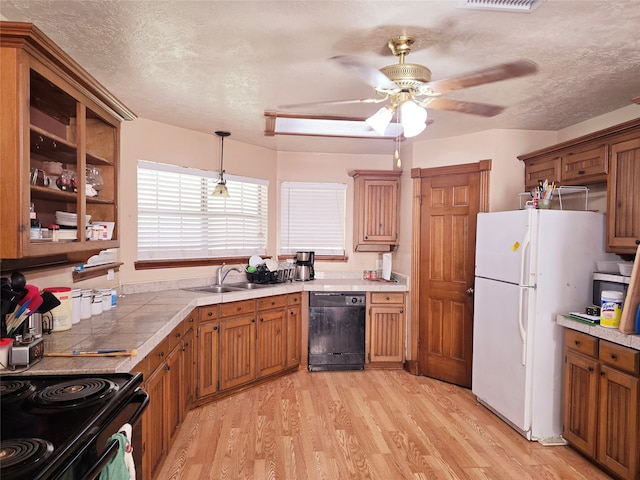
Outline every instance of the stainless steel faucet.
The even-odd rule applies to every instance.
[[[218,268],[217,273],[217,280],[216,284],[218,285],[222,285],[225,279],[229,272],[234,271],[241,273],[245,273],[243,272],[245,271],[238,267],[233,266],[226,269],[226,272],[224,268],[226,264],[224,263]]]

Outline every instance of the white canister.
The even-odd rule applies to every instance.
[[[67,287],[52,287],[43,289],[50,292],[56,296],[60,302],[60,305],[51,310],[52,320],[52,332],[69,330],[72,326],[72,299],[71,288]]]
[[[92,294],[91,290],[86,289],[81,291],[81,319],[87,319],[91,318],[92,314]]]
[[[111,304],[111,289],[103,289],[99,292],[101,292],[102,298],[102,310],[105,311],[110,310],[112,305]]]
[[[602,291],[601,296],[601,313],[600,324],[602,327],[613,328],[618,328],[620,322],[624,297],[622,292],[616,291]]]
[[[71,293],[72,299],[72,324],[76,324],[80,322],[81,318],[81,300],[82,296],[81,293],[81,289],[72,289]]]
[[[91,311],[92,315],[98,315],[102,314],[103,310],[102,301],[102,294],[100,290],[94,290],[92,300],[91,307]]]

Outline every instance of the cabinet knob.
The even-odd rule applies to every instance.
[[[257,322],[256,321],[256,319],[254,318],[250,321],[253,323]]]
[[[210,311],[206,314],[210,317],[213,316],[213,312]]]
[[[640,245],[640,239],[638,239],[635,241],[636,245]]]
[[[165,368],[166,371],[170,371],[170,367],[168,364]]]
[[[176,332],[176,335],[175,333],[176,338],[180,338],[181,337],[181,333],[180,332]]]
[[[594,370],[594,368],[590,366],[589,365],[588,370],[589,372],[593,372]]]
[[[195,322],[194,321],[194,318],[192,317],[191,317],[187,320],[191,323]]]
[[[398,312],[402,314],[403,313],[404,313],[403,309],[402,309]]]
[[[575,340],[574,343],[577,347],[578,346],[582,343],[578,340]]]
[[[263,322],[264,322],[264,318],[260,318],[260,321]]]
[[[388,302],[390,299],[390,298],[391,297],[387,296],[385,297]]]
[[[605,376],[605,372],[604,371],[600,371],[599,374],[601,376]]]
[[[241,308],[243,307],[240,306],[236,307],[236,309],[237,311],[241,311],[243,309]]]
[[[615,354],[612,354],[610,355],[611,359],[615,360],[619,357]]]
[[[165,353],[162,351],[157,354],[161,357],[164,357]]]
[[[585,171],[583,170],[578,170],[578,175],[584,175],[585,173]]]
[[[214,331],[217,331],[218,329],[217,325],[216,327],[215,325],[213,328]]]

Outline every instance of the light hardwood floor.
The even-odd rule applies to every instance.
[[[320,479],[324,480],[353,479],[391,480],[408,479],[607,479],[611,478],[567,446],[546,447],[526,440],[477,402],[471,391],[425,377],[417,377],[400,370],[369,370],[362,372],[308,372],[302,370],[189,412],[159,475],[158,479],[248,479],[293,480]]]

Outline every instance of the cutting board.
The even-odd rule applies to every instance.
[[[625,300],[619,327],[620,332],[627,334],[640,333],[635,331],[636,316],[640,302],[640,246],[639,244],[636,254],[633,266],[631,278],[629,286]]]

